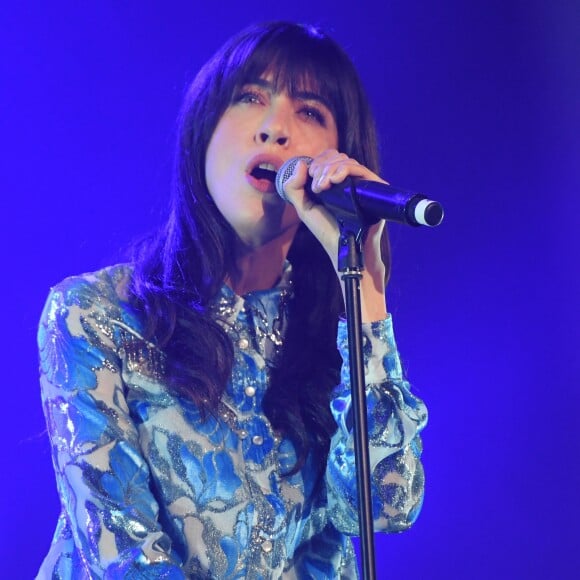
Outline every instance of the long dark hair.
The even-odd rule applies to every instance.
[[[155,339],[165,352],[168,384],[176,393],[193,401],[205,412],[215,412],[230,376],[233,362],[233,346],[224,331],[208,313],[208,306],[227,277],[235,274],[236,267],[231,252],[236,234],[218,210],[209,193],[205,177],[205,159],[207,147],[219,120],[241,85],[266,73],[272,74],[275,90],[286,90],[290,95],[306,87],[316,90],[329,104],[337,124],[340,150],[378,173],[379,164],[374,123],[357,73],[348,56],[334,41],[314,27],[285,22],[273,22],[250,27],[228,41],[202,69],[189,87],[181,110],[169,217],[155,236],[141,244],[136,254],[131,298],[144,314],[147,337]],[[343,306],[340,286],[331,263],[318,242],[305,227],[300,226],[287,258],[292,263],[294,298],[289,306],[288,325],[283,348],[270,375],[270,382],[264,402],[265,412],[274,427],[292,439],[298,451],[297,471],[311,450],[326,451],[335,426],[329,408],[330,393],[339,380],[340,360],[336,348],[336,329]]]

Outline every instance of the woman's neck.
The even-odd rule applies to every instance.
[[[241,245],[239,253],[236,260],[237,272],[235,276],[225,281],[237,295],[243,295],[252,291],[268,289],[276,285],[281,277],[288,252],[298,227],[294,227],[286,230],[277,237],[257,246]]]

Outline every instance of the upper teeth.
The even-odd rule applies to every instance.
[[[276,171],[276,170],[275,166],[269,163],[260,163],[258,167],[265,170]]]

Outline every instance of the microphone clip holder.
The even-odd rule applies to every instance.
[[[361,228],[355,233],[350,229],[346,228],[341,221],[339,221],[340,233],[338,251],[338,269],[344,276],[358,273],[359,279],[362,275],[361,273],[364,269],[364,260],[362,250],[362,244],[366,231]]]

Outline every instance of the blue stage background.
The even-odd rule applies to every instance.
[[[59,509],[40,402],[37,377],[36,326],[49,287],[68,275],[93,270],[122,258],[123,247],[156,224],[166,202],[176,114],[186,83],[225,38],[255,20],[288,19],[320,23],[351,53],[369,90],[382,138],[383,176],[394,184],[425,192],[446,205],[445,223],[431,230],[391,226],[394,263],[389,299],[408,376],[430,407],[430,423],[424,435],[427,484],[424,510],[414,529],[400,536],[376,536],[378,578],[462,579],[571,578],[580,570],[579,356],[580,4],[574,1],[422,0],[342,3],[298,0],[276,8],[271,2],[235,3],[104,1],[89,3],[24,1],[3,7],[0,17],[0,76],[2,311],[1,355],[3,372],[0,435],[3,446],[0,481],[0,578],[32,578],[49,546]]]

